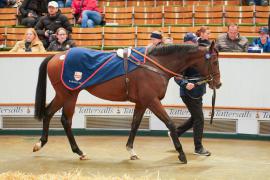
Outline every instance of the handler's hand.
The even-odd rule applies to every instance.
[[[186,89],[190,90],[194,88],[196,86],[192,83],[187,83],[186,88]]]

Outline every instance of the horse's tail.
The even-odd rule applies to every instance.
[[[49,55],[51,56],[46,57],[41,64],[39,70],[38,80],[36,89],[35,104],[35,112],[34,117],[39,120],[41,121],[44,116],[45,116],[46,106],[46,97],[47,79],[47,67],[48,63],[54,55]]]

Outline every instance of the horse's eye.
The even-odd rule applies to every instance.
[[[213,62],[213,65],[218,65],[218,61],[214,61],[216,62]]]

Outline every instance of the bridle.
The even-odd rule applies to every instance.
[[[211,59],[215,54],[209,52],[209,48],[207,48],[207,51],[204,56],[206,63],[207,61],[208,71],[208,76],[206,77],[192,77],[184,76],[178,73],[174,72],[163,66],[156,61],[149,57],[145,54],[143,54],[135,49],[131,49],[131,50],[140,55],[149,61],[155,65],[159,68],[164,72],[172,75],[172,76],[186,80],[200,80],[194,84],[196,85],[196,86],[213,81],[214,81],[214,76],[217,75],[213,73],[213,69],[211,61]],[[139,66],[140,66],[157,73],[162,74],[159,70],[154,67],[147,65],[143,64],[139,61],[133,61],[133,60],[129,58],[127,59]],[[216,93],[216,89],[217,88],[213,87],[212,104],[211,115],[210,120],[210,124],[212,124],[213,120],[215,107]],[[218,54],[218,50],[214,49],[217,54]],[[147,53],[147,48],[146,51]]]
[[[205,55],[205,58],[208,65],[208,71],[211,81],[214,81],[214,78],[212,78],[216,75],[213,73],[213,69],[212,64],[210,61],[213,55],[213,53],[211,54],[209,53],[209,49],[208,51]],[[214,123],[213,122],[214,115],[215,111],[215,107],[216,93],[216,89],[213,85],[213,87],[212,90],[213,88],[212,102],[211,114],[210,119],[210,124]],[[218,51],[215,49],[214,49],[217,54],[218,56]]]
[[[170,74],[175,77],[187,80],[201,80],[195,84],[199,85],[210,82],[214,80],[214,78],[213,78],[215,75],[212,70],[213,70],[212,65],[210,61],[213,55],[213,53],[210,53],[208,50],[205,55],[205,59],[207,63],[208,67],[208,76],[206,77],[190,77],[182,75],[178,73],[172,71],[160,64],[156,61],[149,57],[145,54],[143,54],[135,49],[131,49],[131,50],[140,55],[145,59],[146,59],[155,65],[159,68],[164,72]],[[141,66],[153,71],[153,69],[155,72],[159,72],[159,70],[154,70],[155,69],[154,67],[150,66],[152,68],[146,67],[148,66],[143,64],[139,61],[133,61],[133,60],[129,58],[129,60],[139,66]]]

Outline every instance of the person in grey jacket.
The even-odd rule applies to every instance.
[[[56,32],[56,39],[50,43],[50,44],[47,50],[50,51],[64,51],[76,46],[74,42],[68,38],[68,33],[65,29],[61,27],[62,28],[59,28]]]
[[[238,29],[238,25],[234,24],[229,24],[227,33],[222,34],[217,38],[216,47],[220,52],[247,52],[248,48],[248,40],[246,37],[240,36]]]

